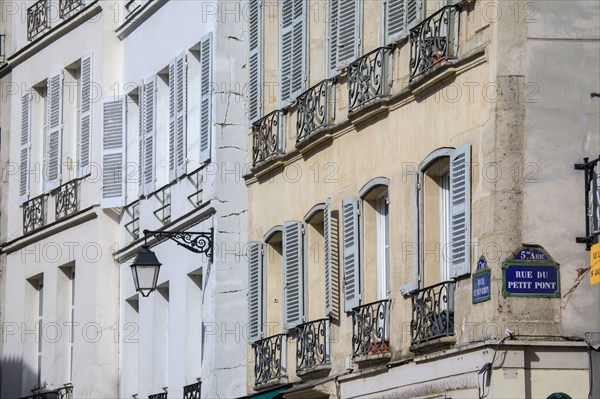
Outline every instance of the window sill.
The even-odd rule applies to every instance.
[[[364,105],[359,109],[352,111],[348,113],[348,118],[355,126],[367,121],[373,121],[375,116],[382,114],[386,117],[389,112],[388,105],[389,95],[376,99],[369,103]]]
[[[328,375],[332,368],[331,364],[324,364],[320,365],[317,365],[309,369],[298,371],[296,373],[297,376],[302,378],[303,380],[307,380],[320,378],[324,377]]]
[[[284,377],[280,377],[258,385],[255,385],[253,389],[255,391],[262,391],[277,387],[281,385],[285,385],[289,383],[288,377]]]
[[[416,354],[421,354],[435,351],[442,348],[453,346],[456,342],[456,336],[443,336],[441,337],[432,339],[428,341],[416,344],[412,344],[408,350]]]

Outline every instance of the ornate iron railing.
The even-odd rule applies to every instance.
[[[582,164],[575,164],[575,170],[584,170],[585,208],[585,237],[576,237],[576,242],[586,244],[586,249],[590,251],[592,244],[600,241],[600,156],[592,161],[585,157]]]
[[[329,341],[330,336],[329,331],[330,322],[328,318],[324,318],[306,323],[300,325],[296,327],[297,332],[296,355],[296,371],[302,371],[309,370],[322,365],[330,364]]]
[[[60,0],[59,3],[59,16],[62,20],[63,19],[67,18],[73,11],[79,8],[83,5],[83,0]]]
[[[411,48],[410,69],[410,80],[424,73],[440,63],[457,57],[458,37],[460,15],[460,6],[457,4],[449,6],[445,6],[424,20],[410,31],[410,44]]]
[[[333,89],[335,81],[332,79],[328,79],[322,81],[309,89],[299,96],[297,100],[298,104],[296,130],[296,143],[300,142],[308,137],[318,129],[327,126],[334,116],[335,108],[335,91]]]
[[[168,396],[167,392],[162,392],[160,393],[152,394],[148,396],[148,399],[167,399],[168,397]]]
[[[278,334],[260,340],[253,344],[255,365],[254,367],[255,385],[261,385],[273,380],[282,379],[287,377],[287,336],[284,334]]]
[[[77,211],[79,206],[78,202],[79,192],[79,187],[81,179],[74,179],[60,186],[54,191],[51,193],[55,195],[55,220],[58,220],[71,214]]]
[[[183,399],[200,399],[201,395],[201,382],[197,382],[183,387]]]
[[[23,212],[23,233],[27,233],[41,227],[45,225],[46,221],[46,202],[47,194],[43,194],[26,202],[22,204]]]
[[[276,110],[268,114],[258,121],[254,123],[252,127],[253,143],[253,165],[257,165],[283,153],[284,121],[284,111],[280,110]]]
[[[451,281],[446,281],[411,293],[412,297],[411,344],[417,344],[441,337],[454,335],[454,291],[455,283]]]
[[[27,37],[29,41],[33,40],[40,34],[46,30],[49,26],[49,5],[48,0],[39,0],[27,9]]]
[[[352,310],[353,338],[353,356],[360,356],[385,353],[389,351],[389,335],[390,299],[385,299],[360,306]]]
[[[349,112],[355,111],[363,106],[376,99],[381,98],[389,94],[390,84],[389,78],[391,71],[388,61],[393,50],[391,47],[380,47],[370,52],[359,58],[348,66],[348,73],[349,81],[348,85],[349,95]]]
[[[73,399],[73,385],[66,385],[60,388],[51,390],[41,389],[32,389],[33,394],[20,399]]]

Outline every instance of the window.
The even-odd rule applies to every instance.
[[[44,342],[43,336],[44,294],[44,282],[43,273],[28,279],[26,300],[28,313],[27,324],[25,327],[27,332],[31,333],[35,331],[33,339],[31,334],[27,335],[25,342],[29,366],[32,371],[28,381],[24,381],[24,385],[41,387],[42,381],[42,373]]]
[[[122,371],[121,378],[121,397],[130,397],[138,392],[138,373],[139,323],[139,298],[137,294],[126,299],[125,302],[123,316],[121,352]]]
[[[186,289],[187,294],[186,325],[187,332],[186,337],[187,342],[186,344],[187,350],[186,363],[187,361],[186,374],[188,377],[193,376],[197,377],[201,375],[201,365],[202,353],[204,342],[200,342],[202,335],[202,307],[197,305],[202,303],[202,269],[200,268],[188,274]]]
[[[267,337],[283,330],[283,305],[284,299],[282,296],[284,288],[283,283],[283,230],[281,225],[270,230],[265,237],[264,254],[263,256],[264,268],[263,286],[265,298],[265,302],[263,330],[263,337]]]
[[[157,391],[168,385],[169,336],[169,282],[166,282],[157,287],[157,294],[154,299],[154,306],[153,349],[154,356],[153,369],[153,389]]]
[[[336,75],[339,68],[343,67],[357,58],[361,52],[362,4],[362,0],[329,0],[328,47],[328,67],[331,77]]]
[[[306,89],[307,75],[308,71],[307,64],[307,14],[307,2],[304,0],[287,0],[280,3],[280,14],[279,18],[280,22],[279,54],[280,58],[280,105],[284,106],[288,104]]]
[[[56,354],[56,364],[64,365],[65,374],[64,378],[64,382],[72,382],[74,344],[75,300],[75,269],[74,265],[60,267],[57,279],[57,320],[60,325],[66,329],[66,333],[61,335],[61,341],[62,347]]]
[[[409,29],[416,25],[422,19],[421,12],[421,6],[422,2],[418,0],[385,0],[383,3],[384,21],[384,44],[388,44],[393,42],[404,36],[408,33]]]

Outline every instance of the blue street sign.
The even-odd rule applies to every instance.
[[[543,297],[560,297],[560,283],[558,265],[541,265],[510,263],[503,264],[503,281],[504,283],[503,292],[505,296],[520,296]]]
[[[489,269],[474,274],[472,281],[472,303],[478,303],[486,301],[490,299],[491,289],[491,274]]]

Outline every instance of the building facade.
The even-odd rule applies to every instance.
[[[588,236],[588,243],[597,242],[597,225],[600,194],[594,173],[581,173],[583,158],[596,159],[600,150],[600,112],[598,68],[600,51],[599,6],[591,2],[395,1],[323,1],[249,1],[249,107],[248,162],[253,166],[245,176],[249,194],[248,234],[249,316],[247,395],[256,397],[427,398],[441,397],[546,398],[561,392],[574,397],[593,397],[599,376],[587,356],[600,328],[599,288],[588,280],[590,253],[575,237]]]

